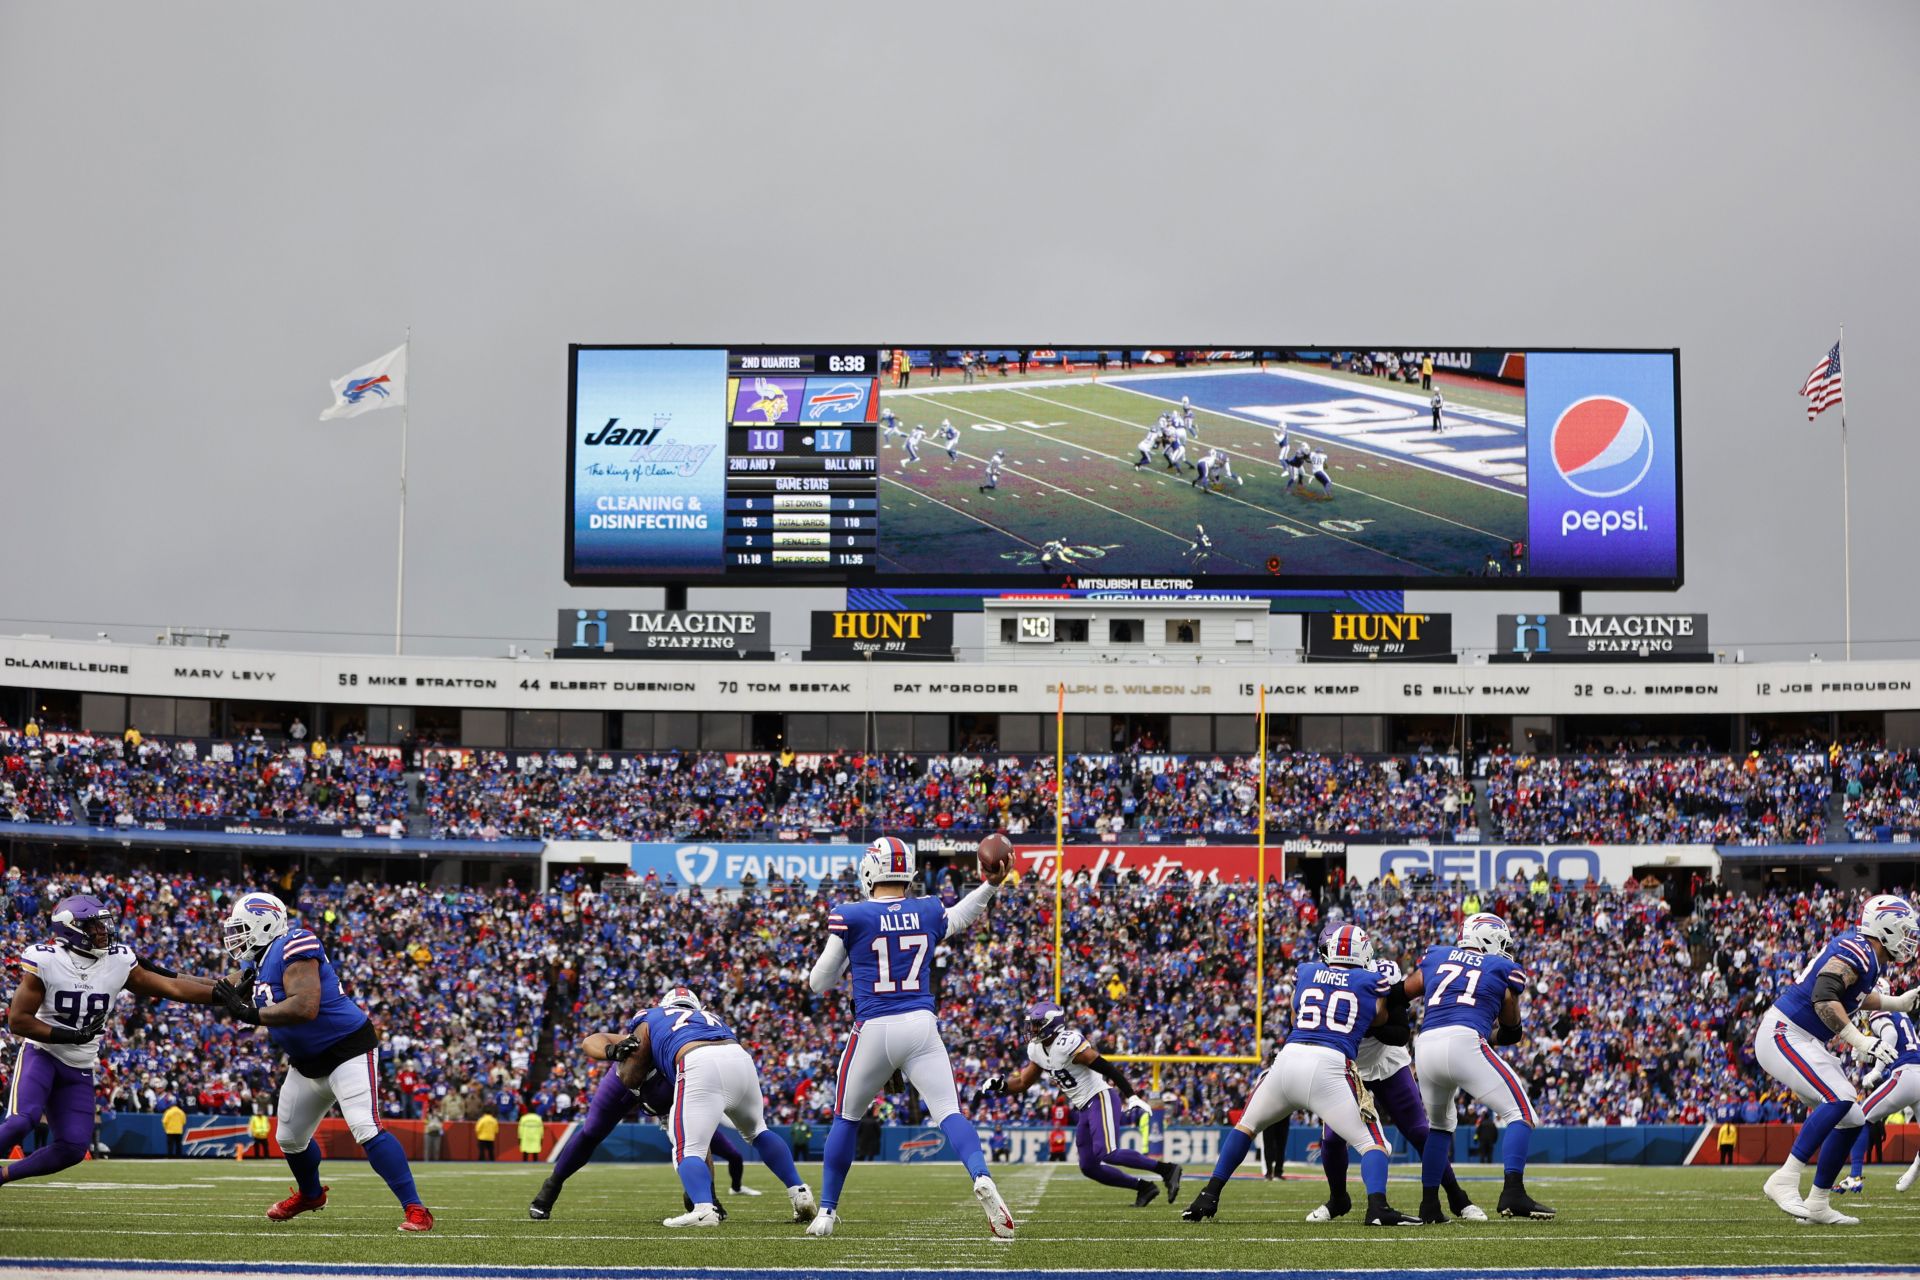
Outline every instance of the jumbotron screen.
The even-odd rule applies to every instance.
[[[1392,348],[581,346],[570,347],[565,578],[574,585],[724,584],[1208,590],[1284,586],[1676,588],[1682,580],[1679,366],[1677,350],[1415,350]]]

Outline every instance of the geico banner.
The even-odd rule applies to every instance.
[[[1391,873],[1405,881],[1413,877],[1431,877],[1485,890],[1510,884],[1517,875],[1529,882],[1542,867],[1550,878],[1567,883],[1601,882],[1617,886],[1640,868],[1699,867],[1717,875],[1720,857],[1712,846],[1653,845],[1601,846],[1494,846],[1488,845],[1348,845],[1346,859],[1348,878],[1366,884]]]
[[[748,875],[763,884],[776,873],[784,880],[804,880],[811,884],[835,877],[857,863],[866,846],[851,844],[692,844],[636,843],[629,846],[631,867],[638,876],[653,874],[664,880],[670,878],[682,885],[709,888],[739,888]]]

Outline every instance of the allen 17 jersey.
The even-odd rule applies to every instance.
[[[934,1011],[930,977],[933,947],[946,936],[945,908],[936,897],[864,900],[835,907],[828,919],[829,934],[841,940],[849,957],[856,1020],[920,1010]]]
[[[1298,967],[1293,1004],[1293,1024],[1286,1043],[1314,1045],[1336,1049],[1346,1058],[1354,1059],[1361,1041],[1377,1016],[1380,1000],[1390,983],[1372,968],[1330,966],[1319,960],[1309,960]]]
[[[130,947],[114,944],[103,957],[83,957],[58,944],[38,944],[25,948],[17,961],[23,971],[38,977],[44,988],[43,1000],[35,1015],[47,1023],[75,1029],[109,1011],[137,961]],[[35,1044],[64,1065],[92,1071],[98,1063],[100,1038],[80,1044]]]
[[[695,1042],[734,1039],[732,1031],[714,1015],[703,1010],[669,1007],[656,1007],[645,1011],[635,1020],[634,1027],[643,1024],[648,1028],[650,1051],[655,1065],[670,1084],[676,1077],[678,1057],[682,1049]]]
[[[256,1006],[280,1002],[286,998],[285,979],[287,965],[311,960],[318,963],[321,993],[317,1016],[308,1022],[268,1028],[271,1041],[294,1059],[311,1058],[358,1030],[370,1020],[364,1011],[341,991],[337,973],[314,934],[296,927],[269,945],[260,962],[254,992]]]
[[[1833,1032],[1813,1009],[1812,993],[1817,977],[1830,961],[1838,959],[1854,971],[1856,977],[1842,990],[1841,1005],[1850,1018],[1882,974],[1881,962],[1870,941],[1855,931],[1849,930],[1835,936],[1789,986],[1781,990],[1774,1006],[1795,1025],[1823,1043],[1832,1038]]]
[[[1043,1045],[1036,1040],[1028,1042],[1027,1053],[1030,1061],[1039,1067],[1054,1087],[1067,1093],[1070,1103],[1077,1108],[1083,1108],[1090,1104],[1101,1091],[1111,1087],[1105,1078],[1090,1068],[1072,1060],[1087,1042],[1078,1029],[1066,1028],[1059,1033],[1049,1045]]]
[[[1527,981],[1526,972],[1510,957],[1439,943],[1429,948],[1420,961],[1424,996],[1423,1031],[1450,1026],[1471,1026],[1483,1039],[1492,1035],[1506,992],[1523,992]]]

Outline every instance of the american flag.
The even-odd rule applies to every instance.
[[[1807,413],[1810,421],[1827,408],[1843,401],[1842,387],[1841,348],[1837,341],[1828,354],[1819,361],[1810,373],[1799,393],[1807,399]]]

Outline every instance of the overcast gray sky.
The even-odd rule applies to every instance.
[[[888,340],[904,335],[1043,342],[1060,333],[1104,340],[1681,347],[1689,584],[1679,597],[1594,597],[1588,607],[1678,607],[1710,613],[1717,644],[1838,657],[1842,598],[1838,421],[1806,423],[1794,390],[1844,321],[1852,448],[1855,635],[1859,657],[1920,653],[1913,485],[1920,451],[1903,382],[1916,342],[1920,7],[1909,3],[1304,4],[376,3],[0,3],[0,630],[142,639],[162,623],[229,627],[246,643],[380,651],[391,625],[398,414],[320,425],[329,379],[414,335],[408,625],[414,651],[496,651],[504,638],[548,642],[556,604],[653,601],[657,592],[569,592],[561,578],[565,347],[571,341]],[[1490,644],[1495,607],[1552,607],[1551,597],[1424,596],[1413,603],[1457,611],[1462,642]]]

